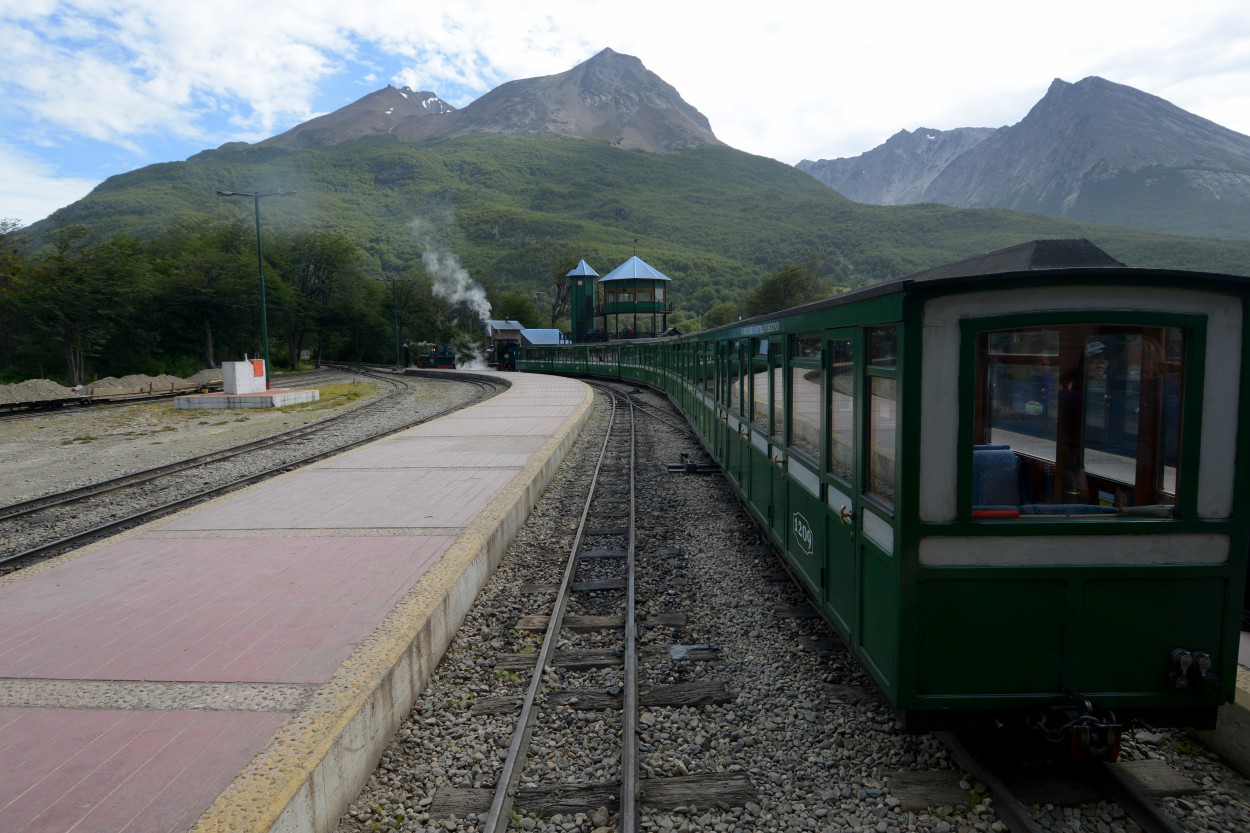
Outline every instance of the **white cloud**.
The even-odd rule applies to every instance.
[[[97,183],[90,180],[62,176],[39,159],[0,143],[0,218],[17,220],[23,225],[29,225],[84,197]]]
[[[901,129],[999,126],[1020,120],[1056,77],[1074,82],[1093,73],[1153,93],[1235,130],[1250,132],[1250,23],[1239,0],[1215,0],[1183,7],[1172,0],[1054,0],[1024,17],[991,0],[850,5],[782,0],[737,11],[723,4],[592,0],[548,0],[538,14],[508,0],[465,0],[436,9],[393,0],[216,0],[206,4],[163,0],[0,0],[0,140],[44,160],[65,135],[91,137],[131,151],[138,165],[152,161],[150,147],[174,136],[190,153],[231,140],[255,141],[313,116],[329,80],[356,73],[342,89],[363,95],[378,78],[436,93],[460,107],[504,81],[563,72],[606,47],[638,57],[708,118],[718,137],[736,148],[788,162],[861,154]]]

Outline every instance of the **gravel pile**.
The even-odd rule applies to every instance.
[[[107,395],[111,391],[126,391],[139,390],[149,392],[161,392],[193,388],[202,383],[222,380],[221,369],[207,369],[187,379],[165,374],[154,377],[140,374],[121,377],[105,377],[74,388],[69,388],[46,379],[28,380],[20,383],[0,386],[0,405],[39,402],[49,402],[64,399],[76,399],[86,393]]]
[[[643,710],[640,753],[644,777],[741,771],[751,777],[759,798],[729,810],[691,803],[675,812],[642,811],[644,831],[829,831],[962,833],[1005,830],[986,798],[971,801],[979,786],[965,781],[969,804],[909,813],[889,791],[891,775],[901,770],[944,770],[956,781],[945,748],[931,736],[900,733],[891,710],[822,620],[780,614],[805,603],[720,477],[667,473],[683,452],[704,459],[695,443],[643,418],[647,440],[639,476],[647,507],[640,517],[640,614],[686,612],[690,623],[679,633],[643,632],[642,685],[722,679],[735,698],[726,705]],[[452,787],[492,788],[511,739],[512,712],[499,716],[474,713],[473,702],[488,697],[523,695],[530,676],[497,669],[496,652],[515,652],[538,641],[514,630],[515,620],[549,605],[521,592],[527,582],[557,582],[571,542],[588,474],[601,442],[606,413],[602,403],[485,589],[362,793],[339,822],[338,833],[477,831],[477,819],[436,815],[438,793]],[[615,778],[617,748],[603,739],[620,727],[616,713],[546,709],[521,785]],[[1144,742],[1126,744],[1126,757],[1165,757],[1202,785],[1203,795],[1169,800],[1186,830],[1243,831],[1250,829],[1250,792],[1245,781],[1205,754],[1164,733]],[[607,809],[554,815],[540,807],[517,807],[512,829],[596,833],[615,830],[616,816]],[[1103,804],[1077,808],[1036,808],[1047,831],[1137,831],[1117,807]],[[661,661],[645,647],[665,641],[716,647],[720,658],[712,662]],[[619,671],[571,673],[557,669],[562,685],[609,688],[619,683]]]
[[[78,398],[81,393],[46,379],[35,379],[7,385],[0,385],[0,405]]]

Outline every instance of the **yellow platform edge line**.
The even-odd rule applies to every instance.
[[[595,393],[583,384],[583,400],[539,452],[504,487],[422,579],[319,688],[301,710],[288,720],[191,828],[192,833],[329,833],[363,788],[382,754],[421,692],[474,601],[591,415]]]

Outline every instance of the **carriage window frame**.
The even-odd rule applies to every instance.
[[[786,388],[787,376],[786,363],[789,358],[789,339],[783,336],[779,339],[774,337],[770,342],[768,363],[769,367],[769,435],[776,442],[784,445],[786,441],[787,420],[786,407]]]
[[[860,425],[863,432],[862,453],[857,463],[861,470],[861,498],[888,516],[893,518],[898,500],[900,447],[902,439],[899,421],[902,390],[899,360],[903,338],[903,327],[897,323],[885,323],[864,327],[863,340],[865,351],[861,408],[865,411]],[[890,383],[893,395],[893,452],[888,481],[890,489],[888,493],[877,490],[877,474],[884,471],[875,467],[874,437],[878,428],[877,418],[878,408],[877,380]]]
[[[1206,315],[1108,309],[1008,314],[961,321],[957,495],[958,518],[980,524],[1006,521],[1012,523],[1071,521],[1084,526],[1101,523],[1122,524],[1136,519],[1177,524],[1196,517],[1200,454],[1207,323]],[[978,442],[979,415],[978,384],[981,379],[977,365],[984,338],[995,332],[1051,329],[1058,330],[1067,327],[1095,333],[1100,326],[1124,336],[1131,330],[1180,330],[1184,342],[1179,360],[1181,374],[1176,432],[1176,463],[1174,503],[1170,513],[1152,512],[1154,505],[1144,505],[1123,513],[1112,504],[1105,512],[1087,515],[1063,514],[1050,518],[1025,515],[1020,518],[990,517],[986,512],[973,517],[973,448]]]
[[[743,342],[747,339],[735,338],[725,341],[725,379],[726,384],[723,393],[723,401],[727,414],[731,414],[741,420],[747,417],[746,403],[749,395],[744,374],[744,366],[748,362],[743,357],[745,349]]]
[[[824,375],[825,392],[822,402],[825,423],[822,429],[822,439],[825,444],[822,459],[822,467],[832,482],[849,492],[854,490],[858,470],[860,426],[860,415],[862,411],[861,374],[857,368],[857,358],[862,352],[862,334],[849,330],[843,330],[826,334],[824,340],[826,356]],[[836,437],[846,440],[850,453],[843,458],[835,457]],[[838,391],[838,383],[843,375],[850,384],[850,393]],[[839,394],[850,404],[849,410],[836,409]],[[846,347],[845,360],[840,361],[840,355],[835,345],[844,343]]]
[[[768,336],[747,338],[749,354],[745,360],[747,383],[744,387],[744,398],[750,400],[750,407],[746,415],[751,427],[767,435],[772,433],[770,429],[772,381],[772,349]],[[763,375],[762,386],[757,384]],[[759,399],[762,391],[763,399]]]
[[[825,338],[819,331],[792,335],[787,352],[788,362],[783,372],[785,383],[784,395],[786,404],[784,411],[784,440],[789,454],[803,460],[818,470],[821,453],[822,427],[821,422],[824,405],[823,380],[823,365]],[[794,393],[795,373],[815,374],[817,393],[812,413],[799,414]],[[795,430],[795,419],[799,416],[814,417],[814,425],[807,429],[813,435],[813,441],[804,443],[798,439],[804,432]]]

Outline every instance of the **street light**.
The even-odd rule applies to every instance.
[[[404,369],[401,353],[401,339],[397,307],[396,284],[396,278],[383,276],[383,280],[391,284],[392,294],[392,304],[394,328],[395,332],[396,356],[396,368],[399,372]]]
[[[258,192],[242,192],[217,190],[216,195],[224,197],[248,197],[254,200],[258,272],[259,280],[262,348],[265,367],[266,389],[270,389],[270,380],[271,368],[267,327],[267,318],[260,221],[259,202],[261,197],[276,196],[288,196],[296,193],[292,191]]]

